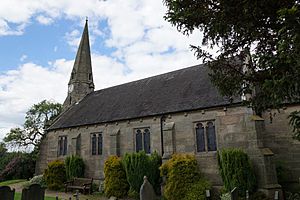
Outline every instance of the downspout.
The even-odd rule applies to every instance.
[[[166,118],[165,115],[162,115],[160,118],[160,123],[161,137],[161,156],[165,155],[164,154],[164,146],[163,133],[163,129],[164,123]]]

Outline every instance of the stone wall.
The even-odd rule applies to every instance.
[[[133,152],[135,149],[135,136],[134,129],[139,128],[149,127],[151,132],[151,152],[156,151],[167,160],[173,152],[195,154],[201,169],[205,176],[211,180],[213,185],[221,186],[222,182],[218,173],[217,158],[216,151],[196,153],[195,126],[198,122],[204,123],[210,121],[214,123],[216,132],[218,149],[233,147],[243,148],[249,155],[254,164],[258,178],[260,188],[273,187],[278,187],[275,170],[272,160],[273,156],[272,150],[268,149],[263,142],[266,140],[264,136],[264,122],[262,118],[255,116],[250,108],[244,107],[229,107],[227,108],[222,108],[184,112],[161,116],[147,117],[140,119],[127,120],[110,123],[78,127],[54,131],[49,132],[47,136],[47,154],[46,158],[47,162],[57,159],[64,159],[65,157],[61,156],[57,157],[58,136],[68,135],[68,155],[77,153],[71,138],[77,138],[80,133],[81,147],[79,153],[84,160],[87,166],[85,175],[88,177],[103,178],[103,168],[106,158],[110,155],[123,155],[127,152]],[[90,135],[95,132],[103,132],[103,155],[91,155],[91,140]],[[163,131],[163,148],[164,152],[162,152],[162,144],[161,131]],[[280,155],[280,148],[278,151],[274,149],[274,153]],[[163,117],[163,125],[161,128],[161,117]],[[47,165],[42,164],[41,169]]]
[[[300,173],[300,141],[296,140],[292,138],[292,128],[289,126],[287,116],[292,112],[296,110],[300,110],[300,105],[294,106],[290,106],[283,109],[277,110],[272,110],[264,113],[263,116],[265,120],[265,124],[264,145],[272,150],[275,154],[274,159],[276,164],[283,166],[284,172],[284,182],[290,182],[299,183]]]

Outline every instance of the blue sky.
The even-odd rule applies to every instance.
[[[184,36],[162,18],[166,10],[161,0],[111,0],[107,1],[97,0],[82,0],[78,1],[64,0],[22,0],[0,0],[0,7],[0,140],[10,128],[21,126],[24,120],[25,113],[32,105],[45,99],[62,103],[67,95],[67,83],[70,74],[85,21],[87,15],[89,19],[89,28],[94,78],[96,90],[151,76],[194,65],[199,63],[189,48],[189,44],[197,44],[201,39],[201,33],[197,32],[188,37]]]

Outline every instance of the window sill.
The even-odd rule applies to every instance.
[[[217,155],[217,151],[209,151],[207,152],[196,152],[195,155],[197,157],[216,157]]]

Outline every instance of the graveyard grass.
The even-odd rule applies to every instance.
[[[94,200],[107,200],[107,198],[103,196],[103,194],[95,192],[91,195],[85,195],[80,197],[81,200],[85,199]],[[27,181],[27,180],[22,179],[19,179],[15,180],[11,180],[0,182],[0,186],[4,186],[8,185],[8,186],[16,184],[24,185]],[[21,192],[17,191],[19,192],[15,192],[15,200],[21,200]],[[55,200],[55,196],[49,195],[50,196],[45,196],[45,200]],[[66,195],[64,192],[58,192],[58,196],[60,197],[61,195],[64,199]],[[73,196],[69,194],[68,194],[67,196]],[[61,198],[58,199],[61,200]]]
[[[15,194],[15,200],[21,200],[21,193],[17,192]],[[48,197],[46,195],[44,200],[55,200],[55,197]]]
[[[19,179],[15,180],[10,180],[2,182],[0,182],[0,186],[4,186],[18,183],[24,182],[27,180],[22,179]]]

